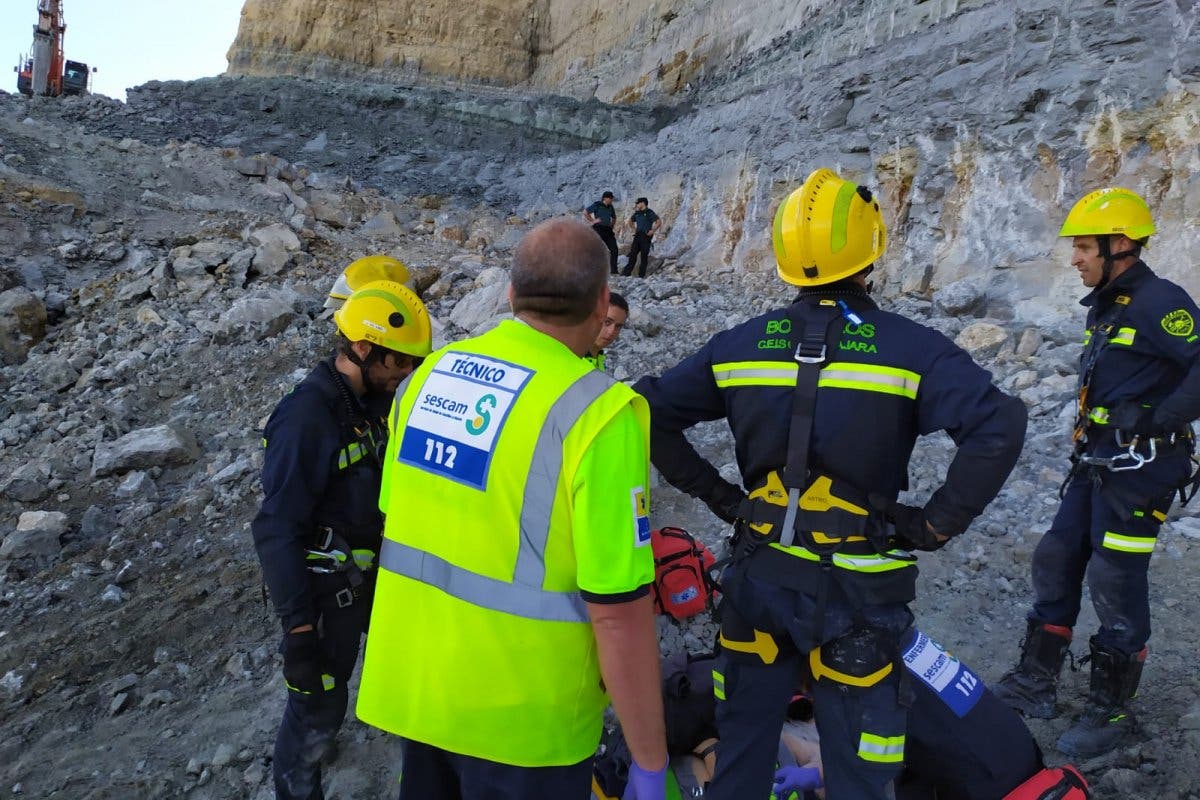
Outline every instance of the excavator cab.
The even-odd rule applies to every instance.
[[[13,69],[17,74],[17,89],[19,93],[28,96],[32,96],[32,80],[33,62],[31,58],[26,58]]]
[[[90,72],[87,64],[66,59],[63,76],[62,91],[63,95],[86,95],[88,91]]]

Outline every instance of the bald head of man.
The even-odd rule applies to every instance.
[[[511,300],[513,313],[518,316],[528,315],[545,322],[563,326],[579,325],[590,319],[598,310],[607,311],[607,288],[609,253],[604,243],[587,224],[571,218],[556,218],[535,226],[517,245],[511,269]]]

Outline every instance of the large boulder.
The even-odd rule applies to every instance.
[[[496,282],[476,288],[463,297],[450,312],[449,318],[451,322],[469,333],[477,333],[499,316],[503,315],[509,311],[507,300],[507,284],[503,282]]]
[[[28,511],[20,515],[16,529],[7,535],[0,547],[0,558],[41,557],[52,557],[58,555],[62,549],[60,538],[67,528],[67,517],[65,513],[54,511]]]
[[[26,287],[16,287],[0,293],[0,364],[17,364],[24,361],[31,347],[41,341],[45,336],[47,321],[47,311],[45,305]]]
[[[987,359],[996,355],[1007,341],[1009,337],[1005,329],[993,323],[978,322],[967,326],[955,339],[955,343],[972,355],[977,361]]]
[[[93,456],[92,477],[99,477],[158,466],[168,466],[188,463],[196,458],[198,451],[195,441],[190,434],[169,425],[161,425],[130,432],[113,442],[103,442],[97,445]]]

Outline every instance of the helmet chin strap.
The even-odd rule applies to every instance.
[[[1116,253],[1111,253],[1111,234],[1097,237],[1099,253],[1103,259],[1102,272],[1102,279],[1097,288],[1107,285],[1110,280],[1115,261],[1130,257],[1136,257],[1138,254],[1136,250],[1128,250]]]
[[[371,344],[367,357],[363,360],[350,348],[346,354],[348,359],[359,368],[364,388],[366,393],[381,393],[386,391],[386,387],[375,383],[370,376],[369,368],[374,364],[382,362],[384,355],[384,349]]]

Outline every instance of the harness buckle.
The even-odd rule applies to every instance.
[[[818,352],[813,355],[814,351],[812,348],[805,348],[805,342],[801,342],[795,353],[795,360],[800,363],[811,364],[818,364],[823,363],[826,359],[827,349],[826,345],[822,343]]]
[[[334,532],[333,528],[329,526],[318,526],[318,534],[319,538],[314,542],[314,550],[327,551],[332,547]]]
[[[334,596],[338,608],[346,608],[352,605],[354,601],[354,595],[350,588],[343,588],[337,592]]]

